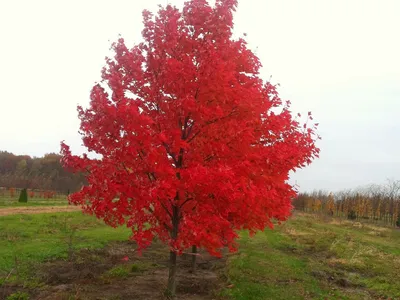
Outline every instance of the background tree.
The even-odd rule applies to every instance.
[[[388,180],[386,184],[379,185],[375,184],[357,188],[352,190],[344,190],[329,194],[323,191],[310,193],[303,193],[297,196],[293,201],[294,207],[299,210],[310,212],[322,213],[324,212],[332,216],[332,208],[336,215],[334,216],[347,218],[351,220],[370,220],[385,225],[398,226],[399,222],[400,190],[400,181],[396,180]],[[315,204],[317,201],[321,201],[321,207],[316,207]],[[324,207],[329,209],[323,210]]]
[[[25,188],[23,188],[20,193],[19,198],[18,202],[19,201],[20,202],[25,202],[25,204],[28,200],[28,196],[27,189]]]
[[[150,245],[154,235],[170,246],[169,293],[175,295],[176,255],[193,246],[204,248],[213,255],[219,255],[225,245],[234,251],[238,230],[247,229],[252,233],[272,226],[272,219],[286,220],[291,210],[291,199],[297,194],[287,182],[289,171],[305,166],[319,153],[315,145],[314,127],[301,126],[291,115],[288,102],[283,103],[272,83],[264,83],[259,77],[260,61],[248,48],[244,40],[232,38],[233,15],[237,2],[233,0],[217,1],[215,7],[210,7],[205,0],[186,1],[182,12],[171,6],[161,8],[155,17],[148,11],[143,12],[144,23],[143,42],[129,49],[122,38],[112,46],[116,55],[108,60],[102,74],[102,81],[94,86],[90,96],[91,100],[89,109],[78,108],[84,144],[89,151],[99,154],[100,158],[90,159],[86,154],[81,157],[72,155],[68,146],[62,143],[63,163],[69,168],[86,173],[88,185],[69,197],[71,202],[82,205],[84,211],[95,215],[111,226],[126,225],[132,229],[132,237],[142,249]]]
[[[75,191],[80,189],[84,182],[84,177],[80,174],[74,174],[63,168],[60,163],[61,157],[59,154],[52,153],[44,155],[43,157],[32,157],[25,155],[17,155],[4,151],[0,151],[0,187],[11,188],[19,188],[40,189],[55,190],[66,193],[69,190]]]

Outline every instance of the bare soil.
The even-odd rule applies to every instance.
[[[74,253],[72,259],[47,261],[38,267],[35,275],[41,284],[34,288],[6,285],[0,286],[0,295],[9,295],[14,292],[21,291],[28,293],[31,300],[79,300],[102,300],[143,299],[147,300],[160,299],[168,299],[164,296],[168,275],[168,249],[160,243],[156,242],[140,256],[137,252],[135,242],[119,242],[97,250],[84,249]],[[178,258],[177,299],[189,300],[216,299],[216,291],[223,286],[222,272],[225,266],[225,259],[213,257],[206,253],[201,252],[197,260],[198,264],[195,274],[191,273],[191,258],[183,256]]]
[[[14,207],[0,208],[0,216],[3,216],[19,214],[34,214],[47,213],[64,212],[68,212],[77,211],[81,210],[81,208],[77,206],[46,206],[36,207],[32,206],[34,207]]]

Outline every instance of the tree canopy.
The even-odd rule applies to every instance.
[[[144,28],[142,32],[143,41],[129,49],[121,37],[112,47],[116,56],[107,59],[101,81],[92,88],[89,108],[78,107],[83,141],[88,150],[99,154],[100,158],[91,159],[86,156],[74,156],[67,145],[62,143],[63,164],[73,169],[86,172],[88,184],[70,197],[70,201],[83,206],[84,211],[94,214],[112,226],[125,224],[132,229],[132,237],[142,249],[149,246],[154,236],[169,244],[172,256],[193,245],[203,248],[216,256],[224,246],[234,250],[238,230],[247,228],[251,233],[272,226],[272,219],[285,220],[290,214],[295,190],[287,181],[290,172],[309,164],[319,151],[315,144],[315,125],[308,119],[308,125],[300,123],[292,117],[289,101],[282,101],[274,85],[261,79],[259,75],[261,63],[242,38],[232,38],[233,14],[237,5],[236,0],[220,0],[212,7],[204,0],[192,0],[185,3],[182,11],[172,6],[161,7],[156,15],[148,11],[143,12]]]

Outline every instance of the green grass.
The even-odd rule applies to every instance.
[[[245,232],[241,235],[239,252],[229,257],[226,273],[231,288],[224,289],[222,294],[231,299],[249,300],[262,299],[377,299],[381,296],[394,299],[400,299],[400,256],[400,230],[378,227],[369,224],[354,224],[359,226],[355,227],[353,222],[324,221],[309,215],[299,215],[283,225],[277,226],[274,231],[268,230],[259,233],[251,239]]]
[[[59,257],[66,258],[68,251],[71,247],[75,250],[83,248],[99,248],[113,241],[127,240],[131,232],[126,227],[113,228],[106,225],[101,221],[91,216],[84,215],[80,212],[73,212],[71,213],[59,213],[27,215],[13,215],[0,217],[0,283],[12,269],[18,267],[21,274],[29,275],[29,270],[34,268],[35,264],[39,263],[49,258]]]
[[[0,197],[0,209],[4,207],[11,207],[44,206],[61,206],[68,205],[68,201],[67,201],[66,197],[58,198],[52,198],[48,199],[42,198],[29,198],[28,196],[28,202],[24,203],[18,202],[18,198],[17,196],[13,198],[9,197]]]
[[[245,233],[241,234],[239,252],[228,257],[225,273],[228,288],[221,291],[221,295],[229,299],[251,300],[284,299],[380,299],[400,299],[400,230],[331,219],[323,219],[313,215],[297,214],[294,218],[272,230],[261,232],[251,238]],[[18,268],[18,279],[13,271],[7,282],[23,282],[25,286],[40,284],[31,277],[36,266],[48,258],[67,258],[70,247],[74,250],[85,248],[100,248],[113,241],[123,241],[128,239],[130,231],[124,227],[114,229],[93,217],[84,215],[80,212],[24,215],[13,215],[0,217],[0,285],[12,270]],[[104,280],[134,276],[139,276],[155,266],[137,260],[110,269],[104,275]]]
[[[120,278],[128,277],[130,273],[130,271],[128,267],[124,265],[119,265],[107,271],[105,275],[106,277],[117,278],[119,277]]]

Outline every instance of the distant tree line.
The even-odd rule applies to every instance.
[[[324,191],[316,191],[308,193],[301,193],[293,200],[293,204],[296,210],[299,210],[312,213],[324,214],[354,220],[369,220],[373,222],[394,226],[400,226],[400,181],[392,180],[388,180],[387,184],[379,185],[370,185],[351,190],[344,190],[339,192],[331,193]]]
[[[42,157],[31,157],[27,155],[15,155],[12,153],[5,151],[0,151],[0,187],[11,188],[17,188],[40,189],[51,190],[66,193],[73,192],[81,188],[85,181],[83,174],[75,174],[66,170],[62,167],[60,162],[61,156],[55,153],[46,154]]]

